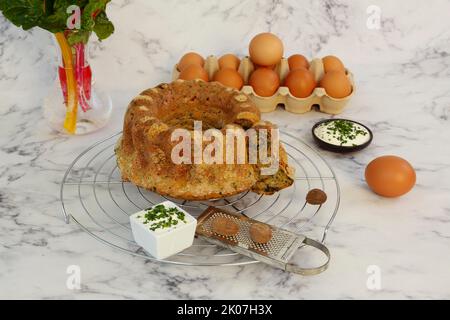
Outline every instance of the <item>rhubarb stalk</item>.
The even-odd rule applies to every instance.
[[[78,107],[77,94],[77,84],[75,78],[73,64],[73,57],[71,48],[63,32],[59,32],[54,34],[60,47],[62,55],[65,71],[67,87],[67,91],[66,114],[64,123],[64,127],[69,133],[74,134],[76,130],[77,112]]]

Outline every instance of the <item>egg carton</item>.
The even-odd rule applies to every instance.
[[[244,80],[244,85],[240,91],[249,96],[259,108],[261,112],[266,113],[275,111],[278,105],[284,105],[285,110],[294,113],[300,114],[308,112],[315,106],[318,106],[319,111],[334,115],[342,113],[346,105],[353,96],[355,92],[355,85],[353,75],[348,69],[344,70],[352,86],[352,92],[348,97],[337,99],[329,96],[324,88],[316,87],[310,96],[305,98],[297,98],[291,94],[288,87],[280,86],[276,93],[270,97],[263,97],[256,94],[252,87],[248,84],[250,76],[255,69],[255,67],[249,57],[244,57],[241,61],[238,70]],[[317,84],[321,80],[324,74],[324,67],[322,59],[312,59],[309,70],[313,73]],[[213,79],[214,75],[219,69],[218,57],[211,55],[206,58],[204,67],[208,74],[209,79]],[[280,77],[280,83],[283,84],[286,77],[289,73],[289,66],[287,58],[283,58],[278,65],[274,69]],[[176,64],[172,73],[172,79],[176,80],[180,75]]]

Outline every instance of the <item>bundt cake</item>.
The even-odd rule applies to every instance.
[[[162,84],[154,88],[146,90],[131,101],[125,115],[123,133],[115,148],[118,166],[124,180],[160,194],[187,200],[203,200],[220,198],[237,194],[249,190],[262,194],[271,194],[293,184],[293,169],[288,166],[286,153],[280,144],[279,165],[277,174],[266,176],[261,174],[261,170],[264,166],[260,164],[251,164],[247,162],[240,164],[226,164],[207,163],[175,164],[172,160],[172,150],[179,142],[172,140],[172,133],[179,128],[188,129],[193,136],[194,121],[202,121],[202,130],[215,128],[223,132],[231,128],[245,136],[245,130],[253,127],[257,130],[271,128],[272,124],[268,122],[261,122],[259,110],[247,96],[234,89],[227,88],[216,82],[190,81],[178,80],[170,84]],[[206,144],[201,141],[203,151]]]

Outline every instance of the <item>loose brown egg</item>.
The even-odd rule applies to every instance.
[[[182,57],[177,65],[178,71],[182,71],[187,67],[192,64],[197,65],[203,67],[205,62],[203,57],[200,55],[194,52],[189,52]]]
[[[409,192],[414,186],[416,182],[416,174],[414,169],[408,161],[396,156],[382,156],[370,162],[365,171],[365,178],[368,185],[375,193],[385,197],[399,197]]]
[[[244,83],[242,76],[234,69],[228,68],[224,68],[226,69],[221,69],[216,72],[213,80],[218,82],[228,87],[231,87],[240,90],[242,87]]]
[[[285,80],[284,85],[288,87],[291,94],[298,98],[304,98],[309,97],[317,86],[313,73],[308,70],[304,68],[300,68],[294,70],[289,73]]]
[[[297,54],[291,55],[288,59],[289,68],[291,71],[296,69],[303,68],[309,69],[309,65],[310,66],[308,61],[303,55]]]
[[[324,88],[327,94],[332,97],[338,99],[344,98],[348,96],[352,93],[352,87],[351,83],[346,74],[339,71],[332,71],[325,74],[320,82],[320,87]]]
[[[261,33],[254,37],[251,41],[249,48],[250,57],[252,61],[256,64],[263,66],[270,66],[278,64],[281,60],[283,56],[284,49],[282,41],[275,35],[271,33]]]
[[[280,80],[278,74],[274,71],[270,69],[266,68],[259,68],[252,73],[249,80],[249,84],[253,87],[253,89],[257,95],[264,97],[268,97],[273,96],[278,89],[280,85]]]
[[[236,70],[237,70],[240,64],[240,62],[239,58],[232,54],[224,54],[218,61],[220,70],[221,69],[230,68]]]
[[[345,74],[345,69],[344,65],[340,59],[335,56],[327,56],[322,59],[322,61],[324,66],[324,70],[326,74],[328,72],[335,71],[344,72]]]
[[[200,66],[195,64],[191,64],[181,71],[180,76],[179,74],[179,79],[186,80],[191,80],[200,79],[206,82],[210,81],[209,80],[208,74],[204,68]]]

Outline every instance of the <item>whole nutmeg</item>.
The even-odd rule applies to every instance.
[[[212,223],[212,230],[216,233],[223,236],[232,236],[236,235],[239,231],[239,225],[231,219],[223,217],[215,217]]]
[[[251,239],[256,243],[264,244],[270,241],[272,237],[272,230],[269,225],[261,223],[253,223],[250,227],[249,231]]]
[[[320,205],[326,202],[327,198],[327,196],[325,192],[319,189],[313,189],[309,191],[306,197],[307,204],[308,203],[312,205]]]

